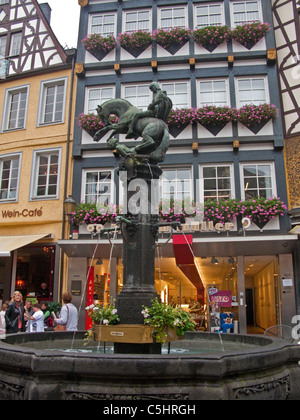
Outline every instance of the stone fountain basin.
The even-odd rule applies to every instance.
[[[222,334],[222,342],[218,334],[210,333],[187,333],[182,341],[171,343],[171,352],[160,355],[101,354],[92,352],[98,346],[93,342],[83,348],[84,331],[75,334],[70,332],[53,332],[9,335],[6,340],[0,341],[0,399],[41,400],[77,400],[81,399],[116,400],[209,400],[268,399],[273,400],[300,399],[300,346],[278,339],[260,336]]]

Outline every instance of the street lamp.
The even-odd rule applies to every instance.
[[[68,218],[69,220],[71,213],[75,210],[76,206],[76,203],[74,199],[73,199],[71,195],[69,195],[64,201],[64,211]]]

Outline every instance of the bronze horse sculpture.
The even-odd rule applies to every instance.
[[[167,124],[161,119],[157,118],[145,117],[137,120],[134,131],[138,136],[142,137],[142,142],[135,147],[129,148],[125,145],[119,145],[119,149],[123,151],[122,155],[125,156],[130,154],[137,155],[146,155],[149,162],[156,164],[164,161],[165,155],[169,147],[170,137]],[[103,135],[112,130],[114,130],[107,141],[108,145],[117,144],[116,140],[112,138],[117,134],[127,134],[129,129],[130,124],[136,114],[142,112],[125,99],[113,99],[103,103],[97,107],[97,112],[105,126],[97,132],[94,137],[94,141],[98,142]],[[117,123],[110,123],[109,116],[113,114],[119,118]]]

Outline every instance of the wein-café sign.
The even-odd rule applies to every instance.
[[[32,209],[31,210],[26,208],[18,210],[2,210],[1,213],[2,219],[17,219],[26,218],[41,217],[43,214],[42,207],[38,208]]]

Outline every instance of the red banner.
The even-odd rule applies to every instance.
[[[93,304],[94,288],[94,267],[92,266],[89,271],[88,276],[87,286],[86,295],[86,306],[89,306]],[[88,330],[92,328],[92,321],[89,316],[86,316],[86,330]]]

